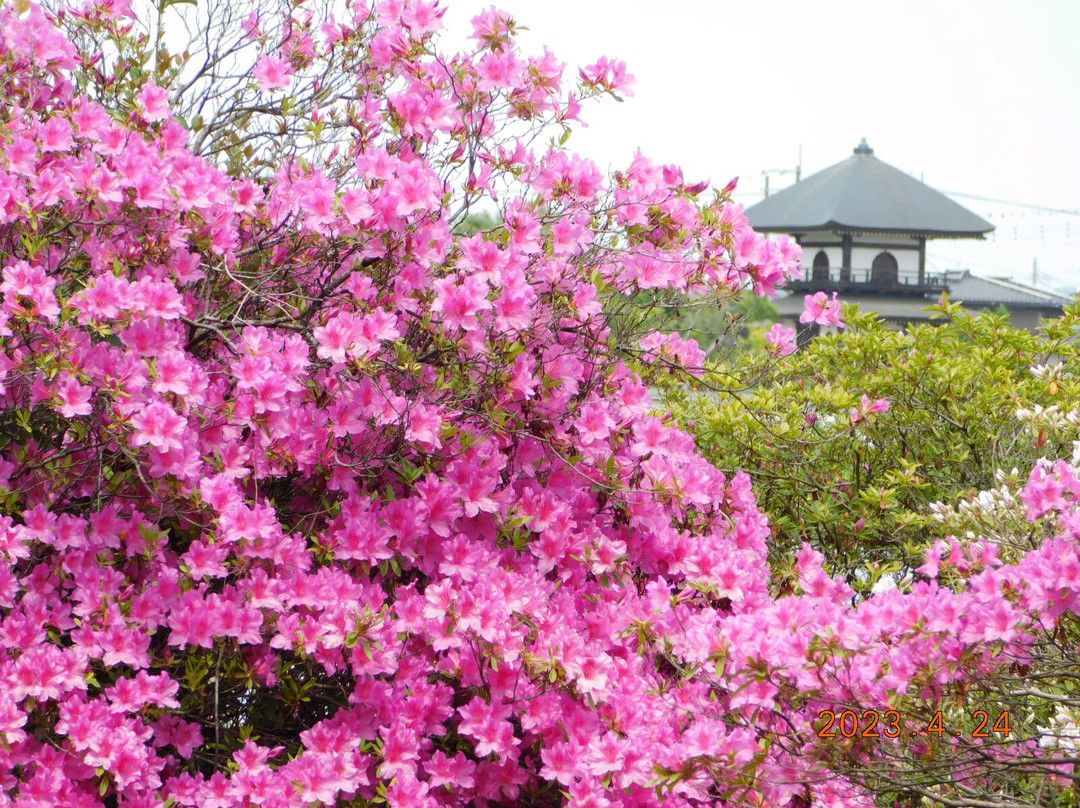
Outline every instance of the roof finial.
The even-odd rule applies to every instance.
[[[862,154],[869,155],[873,155],[873,149],[868,145],[865,137],[864,136],[854,150],[854,154],[858,155]]]

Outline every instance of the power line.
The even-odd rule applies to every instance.
[[[1052,213],[1076,216],[1080,216],[1080,210],[1075,210],[1056,208],[1045,206],[1026,203],[1022,203],[951,191],[941,191],[947,195],[987,202],[1042,211]]]
[[[977,245],[950,243],[940,245],[927,255],[927,266],[932,271],[939,272],[965,265],[977,274],[987,273],[993,276],[1004,276],[1013,278],[1022,284],[1029,275],[1028,271],[1018,269],[1019,263],[1008,259],[1003,263],[999,260],[1005,256],[987,255],[983,254]],[[1075,282],[1076,270],[1057,267],[1050,269],[1040,266],[1039,270],[1040,286],[1044,288],[1065,285],[1073,286]]]

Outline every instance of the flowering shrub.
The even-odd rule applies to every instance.
[[[801,596],[770,593],[766,524],[744,473],[722,474],[695,450],[693,438],[651,413],[650,381],[701,374],[701,349],[676,335],[616,333],[603,303],[648,292],[770,291],[797,271],[798,247],[756,237],[737,205],[640,156],[608,180],[590,163],[542,137],[573,122],[585,97],[624,92],[630,80],[622,64],[601,59],[570,87],[553,55],[522,56],[510,17],[490,9],[473,19],[472,52],[438,51],[439,6],[419,0],[387,0],[323,20],[296,8],[244,18],[227,72],[240,82],[181,123],[170,110],[185,90],[186,63],[136,33],[124,2],[101,2],[54,17],[27,2],[0,11],[2,157],[0,359],[4,400],[0,428],[0,806],[560,805],[867,804],[869,792],[853,778],[819,776],[832,754],[810,731],[821,704],[859,698],[872,705],[983,676],[1000,664],[1002,644],[1019,645],[1075,606],[1071,531],[1013,567],[986,569],[966,593],[947,593],[933,581],[853,607],[848,585],[828,577],[815,550],[798,554]],[[501,228],[456,239],[451,233],[481,198],[499,204]],[[1044,588],[1022,587],[1037,563],[1050,566]],[[1073,507],[1067,488],[1041,520]]]
[[[1067,804],[1074,770],[1030,753],[1035,739],[1044,749],[1070,749],[1069,710],[1080,706],[1071,657],[1080,639],[1072,584],[1060,590],[1028,551],[1040,545],[1069,570],[1075,569],[1075,465],[1080,459],[1080,412],[1075,411],[1078,310],[1044,324],[1038,335],[1009,327],[1001,315],[970,315],[955,303],[942,304],[938,322],[898,332],[850,308],[844,333],[815,339],[796,355],[758,374],[756,389],[737,397],[666,388],[680,421],[693,424],[700,450],[721,467],[745,468],[754,480],[758,505],[770,520],[773,591],[799,592],[801,573],[787,558],[808,540],[822,552],[822,565],[850,585],[860,615],[906,608],[916,630],[934,627],[940,609],[962,608],[1001,597],[996,618],[981,609],[971,622],[952,623],[953,630],[998,643],[999,661],[981,676],[959,675],[951,654],[924,669],[926,688],[892,692],[886,705],[902,714],[905,730],[927,728],[941,710],[952,737],[935,744],[933,732],[907,745],[823,744],[831,772],[843,772],[886,803],[981,800],[987,804]],[[1013,717],[1012,734],[985,742],[971,738],[973,712],[980,709]],[[1032,608],[1026,628],[1008,618],[1014,605],[1030,608],[1030,588],[1046,586],[1065,600]],[[865,730],[867,702],[861,698],[834,702],[832,711],[855,710]],[[721,368],[720,379],[732,378],[756,366],[753,358]],[[854,642],[845,639],[842,654],[863,659]],[[896,647],[911,636],[906,630],[888,637]],[[988,584],[982,572],[1007,575]]]
[[[995,485],[999,470],[1021,478],[1038,458],[1070,455],[1075,434],[1046,422],[1032,428],[1016,417],[1018,411],[1060,407],[1062,424],[1080,391],[1073,369],[1080,359],[1074,337],[1080,318],[1075,310],[1045,324],[1041,335],[1010,327],[998,314],[974,316],[953,303],[941,308],[938,321],[897,332],[871,316],[848,310],[849,327],[839,334],[819,337],[798,353],[756,375],[757,388],[740,397],[707,395],[690,396],[671,388],[679,422],[692,423],[700,450],[721,469],[744,469],[755,479],[755,493],[773,528],[773,554],[779,561],[809,540],[825,554],[828,568],[845,576],[856,588],[873,585],[874,576],[856,580],[854,572],[878,564],[880,570],[904,573],[920,564],[925,547],[948,532],[929,512],[931,502],[950,502]],[[732,378],[759,368],[760,357],[722,368]],[[875,413],[875,400],[888,400],[889,410]]]

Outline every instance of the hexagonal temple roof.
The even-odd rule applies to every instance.
[[[923,237],[979,238],[994,229],[992,225],[939,192],[875,157],[872,149],[863,140],[848,159],[812,175],[748,208],[746,214],[755,230],[766,232],[803,233],[826,231],[856,233],[902,234]]]

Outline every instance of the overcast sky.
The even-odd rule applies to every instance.
[[[587,130],[577,129],[568,144],[606,168],[624,166],[637,147],[656,161],[681,165],[690,179],[710,179],[718,185],[740,176],[739,200],[749,205],[764,195],[764,170],[777,171],[769,177],[773,191],[792,183],[801,146],[803,178],[846,158],[864,136],[879,158],[938,189],[965,195],[952,197],[999,228],[986,242],[934,240],[927,251],[930,269],[963,268],[1031,283],[1033,259],[1038,260],[1040,286],[1080,285],[1080,0],[738,0],[495,0],[529,30],[520,39],[526,53],[539,53],[544,45],[575,69],[603,55],[624,60],[637,80],[634,96],[623,103],[607,102],[586,110]],[[448,0],[444,22],[452,32],[467,33],[471,17],[490,3]],[[1071,215],[978,200],[973,197],[1072,211]]]

